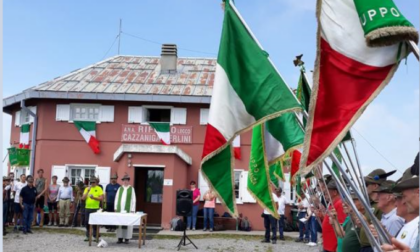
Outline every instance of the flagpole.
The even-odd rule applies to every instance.
[[[408,43],[410,47],[411,48],[413,53],[419,62],[419,49],[417,45],[414,41],[410,40],[409,42],[408,40]]]

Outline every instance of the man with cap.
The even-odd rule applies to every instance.
[[[92,176],[90,179],[90,185],[86,188],[82,197],[82,200],[85,200],[85,218],[86,236],[84,241],[89,241],[89,218],[90,214],[98,211],[100,207],[100,203],[104,200],[103,192],[102,188],[98,186],[98,181],[96,177]],[[97,235],[96,232],[96,226],[92,226],[94,231],[93,235],[95,239]]]
[[[331,216],[333,221],[332,224],[338,220],[339,225],[343,224],[346,218],[346,214],[344,213],[342,201],[339,194],[336,183],[332,179],[327,185],[328,193],[331,197],[330,207],[329,205],[328,211]],[[330,222],[330,218],[327,217],[323,219],[322,227],[323,243],[323,248],[324,252],[330,252],[337,251],[337,238],[333,226]]]
[[[105,191],[106,207],[106,211],[109,212],[114,212],[116,194],[118,190],[121,185],[117,183],[118,176],[116,175],[118,174],[113,174],[111,177],[111,183],[107,185]],[[112,232],[115,231],[115,226],[108,226],[107,229],[108,232]]]
[[[377,204],[377,199],[378,193],[374,191],[379,188],[381,184],[387,180],[387,178],[396,172],[396,170],[387,173],[382,169],[376,169],[370,173],[366,176],[364,178],[371,206],[373,208],[373,212],[377,219],[381,220],[382,216],[382,212],[378,209]],[[366,234],[364,229],[362,227],[360,231],[360,236],[361,248],[360,252],[373,252],[373,249]],[[367,220],[371,220],[366,212],[364,216],[365,216]]]
[[[70,208],[72,207],[74,201],[73,190],[71,186],[69,186],[69,181],[68,177],[64,177],[62,181],[64,185],[60,187],[57,196],[57,201],[59,205],[59,227],[64,227],[62,226],[68,227],[69,225]]]
[[[391,189],[395,186],[395,182],[390,180],[386,180],[388,181],[383,182],[381,186],[373,191],[378,193],[378,201],[377,205],[378,209],[382,212],[381,222],[385,228],[391,236],[395,236],[404,224],[404,219],[397,215],[397,210],[395,206],[396,204],[396,198]]]
[[[125,213],[134,213],[136,209],[136,197],[134,188],[130,184],[130,178],[127,173],[122,179],[123,185],[119,187],[116,194],[116,198],[114,207],[116,212]],[[123,239],[127,245],[132,237],[133,231],[133,226],[118,226],[117,231],[118,244],[123,243]]]

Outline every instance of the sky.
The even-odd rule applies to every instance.
[[[122,31],[120,47],[120,55],[160,56],[161,43],[175,43],[178,47],[178,57],[217,57],[223,18],[223,13],[220,6],[221,0],[153,0],[91,1],[16,0],[3,2],[3,97],[14,95],[26,89],[118,54],[118,22],[122,18]],[[376,168],[388,170],[397,169],[394,179],[400,177],[405,169],[412,165],[419,146],[419,64],[411,54],[407,62],[403,62],[391,82],[365,112],[352,129],[362,169],[365,174]],[[268,53],[288,85],[296,88],[299,76],[299,71],[292,62],[296,55],[304,54],[303,60],[309,75],[314,65],[316,46],[315,0],[270,0],[264,1],[236,0],[236,6],[264,48]],[[400,10],[418,29],[419,25],[419,1],[394,0]],[[3,159],[10,141],[11,117],[3,112]],[[4,161],[3,172],[6,166]]]

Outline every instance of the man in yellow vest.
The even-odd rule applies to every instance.
[[[103,193],[102,188],[98,186],[98,181],[96,177],[92,176],[90,179],[90,184],[84,191],[82,198],[82,200],[85,200],[85,218],[86,236],[85,241],[89,241],[89,218],[90,214],[98,211],[100,207],[100,202],[104,201],[103,200]],[[93,226],[93,230],[95,230],[94,234],[93,235],[95,239],[96,237],[96,226]]]
[[[136,197],[134,188],[130,184],[130,178],[128,174],[127,174],[122,178],[123,184],[118,190],[116,194],[115,205],[115,212],[124,213],[134,213],[136,209]],[[116,233],[118,240],[118,244],[123,243],[124,238],[124,243],[128,244],[130,239],[132,238],[133,230],[133,226],[119,226]]]

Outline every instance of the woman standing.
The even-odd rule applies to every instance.
[[[207,219],[209,219],[209,227],[210,232],[212,232],[214,227],[214,223],[213,219],[214,217],[214,213],[216,197],[211,188],[205,193],[204,198],[205,202],[204,207],[204,226],[203,231],[206,231],[207,229]]]
[[[187,229],[188,231],[191,227],[191,223],[192,225],[192,230],[196,231],[195,230],[197,217],[198,207],[199,209],[200,192],[198,188],[196,188],[196,183],[195,181],[191,181],[190,184],[191,191],[193,192],[193,206],[191,215],[188,216],[187,223]]]
[[[56,203],[58,192],[60,187],[61,186],[57,184],[57,176],[54,175],[52,178],[52,184],[50,185],[49,186],[47,194],[48,194],[48,201],[47,201],[49,212],[49,224],[47,225],[51,226],[54,225],[55,220],[56,221],[58,226],[59,223],[57,209],[57,201]]]

